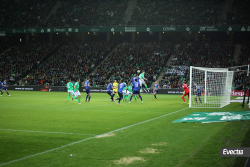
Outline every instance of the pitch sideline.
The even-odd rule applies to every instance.
[[[70,146],[75,144],[80,143],[84,141],[88,140],[105,135],[119,131],[125,129],[148,122],[164,117],[187,109],[189,108],[183,108],[185,109],[178,110],[171,113],[165,114],[161,116],[160,116],[147,120],[137,123],[121,128],[115,130],[99,135],[92,137],[91,137],[81,140],[67,144],[62,146],[45,151],[31,155],[21,158],[10,161],[9,162],[1,163],[0,166],[8,165],[9,164],[20,161],[26,159],[34,157],[38,155],[40,155],[57,150],[65,147]]]

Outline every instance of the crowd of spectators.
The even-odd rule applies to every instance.
[[[250,51],[249,46],[250,48],[250,42],[246,42],[242,44],[241,45],[241,49],[238,59],[238,63],[237,65],[239,66],[246,65],[250,64]],[[241,71],[243,70],[247,70],[247,67],[241,67],[243,68],[238,68],[239,70],[240,71],[235,73],[234,86],[239,89],[243,89],[243,88],[245,84],[245,80],[247,77],[247,72],[245,71]]]
[[[83,27],[120,26],[124,26],[125,12],[128,7],[128,0],[61,0],[61,5],[54,14],[53,13],[45,23],[44,21],[58,0],[0,0],[1,5],[0,10],[1,17],[0,22],[0,28],[15,28],[54,27],[70,27],[68,26]],[[133,11],[133,13],[127,25],[142,25],[146,26],[151,25],[158,26],[156,25],[167,26],[184,26],[188,25],[209,26],[221,25],[220,16],[225,0],[220,1],[216,0],[206,1],[208,0],[179,0],[175,1],[171,0],[156,0],[152,1],[148,0],[137,0],[137,3]],[[248,0],[234,0],[229,11],[226,14],[226,21],[222,24],[233,25],[249,25],[250,20]]]
[[[0,75],[8,81],[14,81],[20,77],[26,72],[31,71],[34,66],[37,65],[47,57],[51,51],[53,51],[58,45],[58,43],[50,43],[40,42],[32,43],[34,42],[31,42],[27,43],[21,43],[14,46],[9,50],[8,50],[1,55],[0,60]]]
[[[170,65],[165,68],[165,75],[160,83],[160,87],[175,88],[180,88],[183,80],[189,81],[189,67],[192,66],[200,67],[221,68],[229,67],[232,65],[232,61],[235,47],[234,45],[226,42],[183,42],[175,53],[175,59],[171,60]]]
[[[131,25],[165,25],[169,26],[174,25],[183,25],[181,26],[189,25],[212,26],[216,25],[217,21],[219,20],[219,16],[222,8],[223,1],[213,0],[208,1],[206,0],[180,0],[176,1],[170,0],[156,0],[152,1],[148,0],[137,0],[137,4],[135,8],[132,16],[128,24]]]
[[[249,1],[247,0],[234,0],[231,6],[231,10],[227,12],[227,16],[226,14],[227,19],[227,21],[226,19],[228,25],[248,25],[248,27],[250,23],[250,19],[249,10],[250,10]]]
[[[9,48],[14,44],[11,43],[0,43],[0,54]]]
[[[55,14],[51,15],[47,22],[45,26],[51,27],[55,26],[59,27],[70,26],[82,27],[89,26],[118,26],[122,24],[123,24],[124,19],[125,11],[127,7],[127,0],[87,0],[83,1],[75,0],[67,1],[69,0],[62,0],[62,4],[60,8],[58,8]]]
[[[103,85],[107,82],[114,79],[118,80],[123,79],[125,83],[129,83],[134,74],[138,75],[144,71],[145,71],[145,78],[147,78],[146,83],[149,87],[153,80],[154,82],[165,65],[172,52],[174,47],[173,43],[167,42],[134,42],[136,43],[127,42],[120,44],[120,45],[103,63],[96,72],[91,74],[91,79],[94,84],[98,86]],[[140,69],[140,73],[136,72]]]
[[[37,27],[43,20],[50,11],[55,4],[56,0],[0,0],[0,16],[1,14],[0,23],[0,28],[16,28],[27,27],[25,28],[33,27]]]
[[[80,78],[81,80],[85,80],[87,75],[104,59],[105,54],[109,53],[111,49],[115,44],[111,42],[100,42],[102,41],[94,42],[79,42],[75,41],[73,42],[68,42],[61,47],[57,52],[50,57],[46,61],[39,65],[39,67],[31,73],[30,72],[29,77],[27,80],[27,84],[34,85],[60,86],[65,86],[69,78],[75,81],[76,78]]]

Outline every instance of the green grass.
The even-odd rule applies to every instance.
[[[190,114],[196,112],[231,111],[249,111],[247,106],[242,110],[238,103],[233,103],[221,109],[189,109],[188,104],[182,105],[181,95],[157,95],[158,101],[154,100],[152,95],[142,95],[144,103],[132,100],[131,104],[122,101],[120,106],[115,102],[110,102],[108,94],[92,93],[91,103],[85,103],[85,93],[82,93],[81,106],[75,101],[67,101],[67,93],[55,92],[40,92],[10,91],[11,97],[7,97],[6,92],[0,99],[0,166],[16,166],[21,167],[34,166],[39,167],[70,166],[147,166],[168,167],[219,166],[224,167],[235,166],[244,166],[247,158],[230,158],[220,157],[220,147],[249,147],[250,130],[249,132],[250,121],[244,121],[213,123],[206,124],[198,123],[171,123],[173,121]],[[140,156],[142,160],[133,161],[128,164],[121,164],[119,160],[126,157],[131,158]],[[100,135],[112,131],[114,132],[105,137],[97,138],[96,135]],[[164,115],[163,117],[139,124],[138,123],[158,117]],[[148,149],[156,152],[148,153],[142,152]],[[135,125],[124,129],[120,129],[131,125]],[[5,165],[6,161],[11,163]]]

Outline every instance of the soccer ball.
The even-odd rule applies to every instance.
[[[137,70],[137,73],[140,73],[140,70]]]

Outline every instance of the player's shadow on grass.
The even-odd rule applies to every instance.
[[[246,157],[237,157],[235,160],[235,162],[233,166],[233,167],[237,167],[241,166],[244,167],[246,163],[247,159]],[[250,126],[247,132],[243,141],[242,142],[241,147],[250,147]],[[250,167],[250,165],[250,163],[248,164],[249,166],[245,166],[247,167]]]

